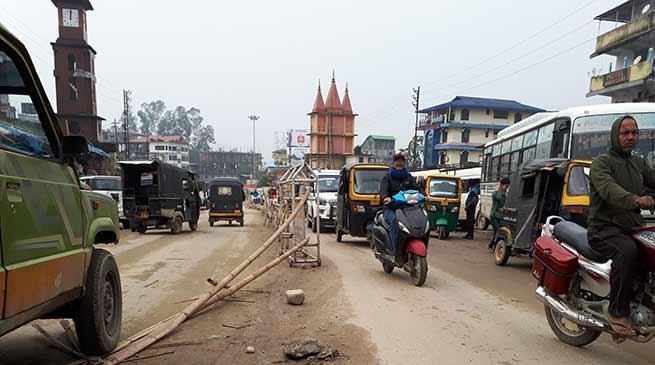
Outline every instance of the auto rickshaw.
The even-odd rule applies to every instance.
[[[448,238],[450,233],[456,230],[458,226],[462,189],[461,178],[452,175],[432,174],[425,177],[420,178],[426,199],[425,207],[428,213],[428,217],[431,229],[437,233],[439,239],[444,239]]]
[[[515,172],[510,175],[510,187],[508,191],[505,206],[501,212],[500,226],[495,238],[494,257],[496,265],[502,266],[506,265],[510,256],[532,255],[534,241],[540,236],[543,225],[549,216],[556,215],[585,227],[587,223],[587,212],[589,204],[589,172],[591,165],[591,161],[559,159],[548,159],[544,160],[533,160],[525,163]]]
[[[344,166],[340,172],[338,186],[336,234],[337,241],[341,243],[343,234],[348,234],[354,237],[368,237],[368,225],[372,223],[376,214],[382,207],[379,193],[381,180],[389,169],[389,166],[378,164],[355,164]]]
[[[244,225],[243,201],[245,200],[243,185],[237,178],[221,178],[211,180],[209,190],[209,223],[212,227],[216,221],[228,221],[231,225],[234,220],[239,222],[240,226]]]

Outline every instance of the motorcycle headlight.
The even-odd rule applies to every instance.
[[[401,222],[397,222],[399,223],[399,228],[400,226],[401,230],[408,234],[410,234],[410,232],[408,228]]]

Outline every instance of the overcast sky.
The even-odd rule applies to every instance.
[[[334,68],[341,97],[348,81],[354,111],[360,115],[356,121],[357,143],[370,134],[395,135],[398,147],[406,144],[413,133],[414,119],[411,103],[412,87],[422,85],[421,108],[435,105],[459,95],[514,99],[526,104],[552,110],[583,104],[608,103],[608,98],[584,98],[589,86],[589,72],[595,67],[608,71],[609,58],[589,59],[599,27],[593,17],[623,2],[619,0],[573,1],[458,0],[392,1],[381,0],[253,1],[91,0],[95,10],[88,14],[89,43],[98,51],[96,62],[99,115],[109,120],[119,118],[122,108],[122,89],[133,90],[136,109],[143,102],[161,99],[171,108],[179,105],[199,108],[216,130],[217,146],[250,148],[252,144],[250,114],[261,115],[257,130],[257,150],[269,161],[274,142],[274,132],[292,128],[309,128],[308,118],[319,78],[326,92]],[[49,43],[57,38],[57,13],[53,4],[46,0],[0,0],[0,22],[22,39],[31,53],[45,87],[55,106],[52,49]]]

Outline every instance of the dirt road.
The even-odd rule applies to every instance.
[[[320,269],[290,269],[283,263],[249,286],[250,291],[240,292],[232,302],[222,304],[215,309],[186,323],[173,335],[157,344],[163,347],[145,351],[142,356],[162,355],[148,360],[139,360],[137,364],[221,364],[225,363],[256,364],[283,360],[282,351],[285,344],[303,336],[315,337],[343,354],[336,363],[366,363],[375,358],[374,347],[367,340],[367,332],[345,321],[349,317],[350,307],[342,298],[341,280],[329,258]],[[268,238],[272,231],[264,227],[262,215],[258,211],[250,210],[246,214],[246,227],[222,225],[209,226],[204,212],[198,232],[190,232],[185,224],[184,233],[173,235],[166,231],[150,231],[143,235],[123,230],[120,244],[116,246],[99,246],[114,253],[119,265],[123,291],[123,339],[158,321],[166,318],[184,308],[192,298],[207,290],[206,277],[222,278]],[[28,325],[0,338],[0,365],[65,364],[74,359],[45,345],[42,338]],[[301,307],[292,307],[285,303],[284,290],[303,287],[307,295],[307,303]],[[57,322],[50,320],[38,321],[52,334],[63,340],[65,336]],[[277,255],[277,247],[271,247],[250,270],[254,270]],[[245,354],[246,346],[254,346],[258,351],[254,354]],[[184,342],[185,346],[167,346]]]
[[[344,278],[343,287],[355,313],[353,323],[368,330],[378,350],[378,358],[385,364],[518,364],[522,363],[561,364],[653,364],[655,360],[651,345],[624,344],[615,346],[606,335],[595,343],[583,349],[569,347],[557,341],[547,324],[542,307],[534,297],[534,284],[530,272],[530,262],[525,259],[510,260],[510,267],[501,268],[494,265],[492,255],[486,251],[484,240],[466,241],[459,238],[462,234],[456,234],[448,241],[431,240],[428,279],[423,288],[411,287],[407,273],[396,271],[391,275],[384,273],[380,263],[374,260],[366,241],[345,239],[346,243],[326,242],[322,250],[336,265]]]

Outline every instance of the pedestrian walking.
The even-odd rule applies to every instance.
[[[479,189],[476,183],[472,183],[469,189],[468,195],[467,199],[465,203],[466,219],[466,231],[467,233],[464,237],[464,239],[474,239],[475,217],[476,210],[479,200]]]
[[[497,235],[499,228],[501,216],[505,205],[507,191],[510,185],[510,180],[506,178],[501,179],[501,180],[497,190],[492,194],[492,206],[491,210],[490,219],[493,229],[493,235],[489,243],[488,247],[493,253],[497,240]]]

